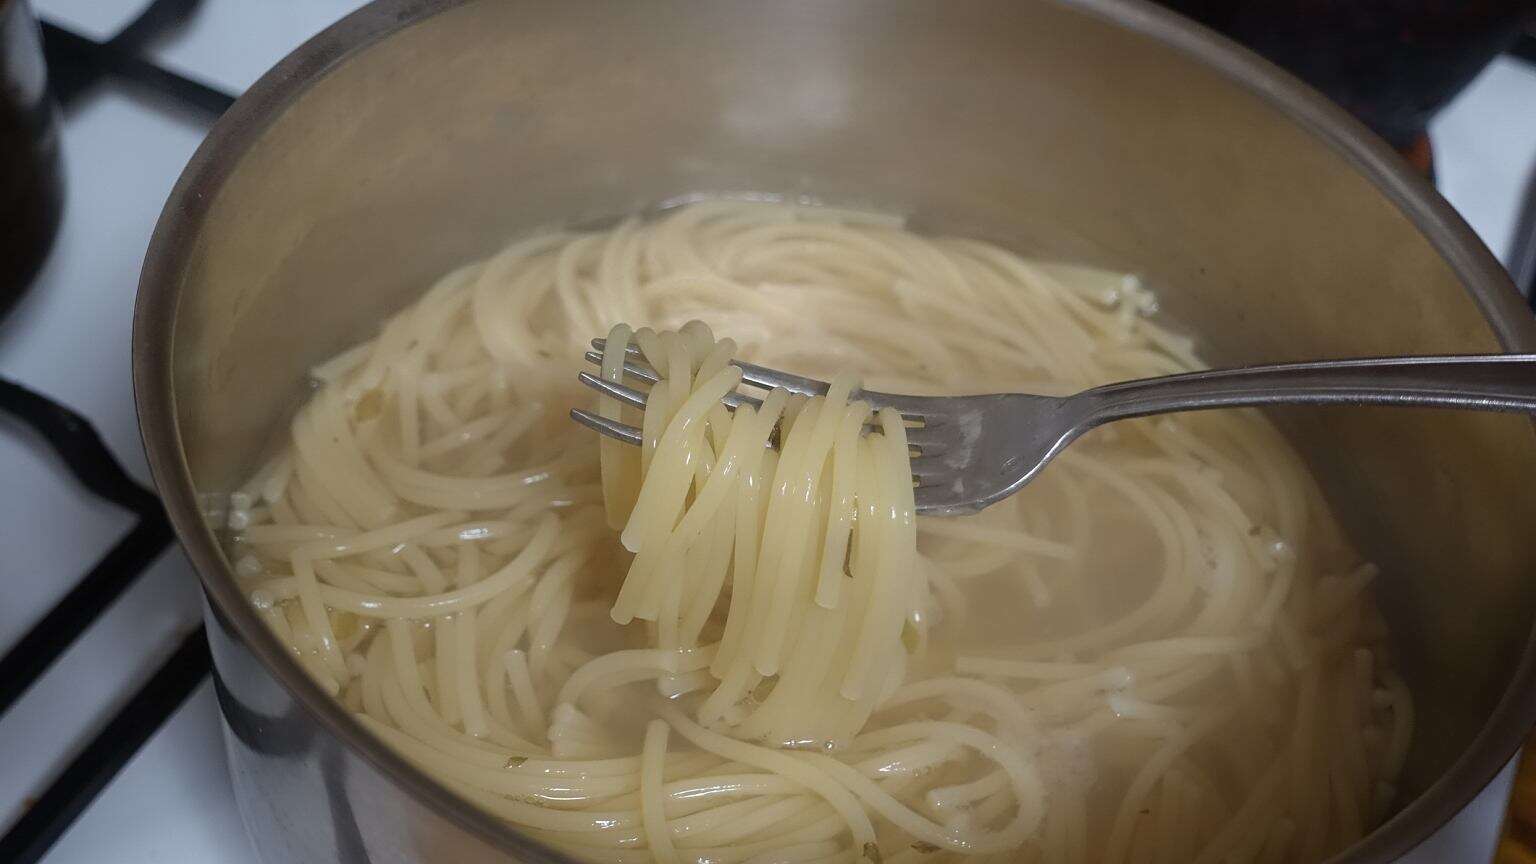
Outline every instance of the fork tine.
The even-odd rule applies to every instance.
[[[853,398],[862,399],[870,404],[876,410],[887,407],[895,409],[907,420],[926,420],[931,414],[934,397],[913,396],[861,390],[854,392]]]
[[[731,409],[735,409],[744,405],[748,405],[756,409],[762,408],[762,400],[741,393],[737,391],[730,391],[722,397],[721,402]]]
[[[914,441],[909,438],[908,443],[908,449],[915,456],[933,456],[941,454],[945,452],[947,448],[942,440],[928,441]]]
[[[643,358],[643,354],[636,344],[632,343],[626,346],[626,356],[638,358]],[[590,342],[591,346],[599,351],[604,350],[606,343],[606,338],[598,337],[600,338],[593,338]]]
[[[615,398],[627,405],[643,409],[646,407],[649,394],[623,384],[607,381],[591,373],[583,371],[578,373],[578,380],[588,387]],[[734,391],[723,396],[721,402],[732,410],[744,404],[757,408],[761,407],[761,401]],[[921,438],[914,440],[911,433],[922,433],[922,427],[915,427],[909,430],[908,443],[911,448],[919,453],[933,451],[933,443]],[[866,423],[863,431],[868,432],[878,431],[879,427],[877,423]]]
[[[922,426],[908,426],[905,431],[907,439],[910,444],[922,446],[926,449],[932,446],[944,443],[951,438],[946,428],[940,423],[926,423]],[[927,420],[931,418],[925,417],[921,419]]]
[[[582,409],[572,409],[570,413],[572,419],[596,431],[601,434],[629,444],[638,446],[642,444],[643,439],[640,428],[607,419]]]
[[[792,393],[810,396],[824,396],[829,388],[828,383],[820,380],[786,373],[734,359],[730,363],[743,371],[743,382],[767,389],[781,387]],[[637,346],[631,345],[626,348],[626,357],[644,359]],[[592,346],[599,351],[603,350],[607,341],[602,338],[596,338],[591,341]],[[589,353],[588,359],[600,363],[602,355]]]
[[[811,396],[825,396],[830,386],[827,382],[783,372],[732,359],[730,363],[743,371],[742,380],[747,383],[768,389],[781,388],[797,394]]]
[[[656,383],[659,379],[658,373],[650,367],[642,363],[624,362],[623,367],[624,373],[651,384]],[[588,362],[601,366],[602,362],[602,355],[596,351],[587,351],[584,356]]]
[[[604,435],[632,445],[640,445],[643,440],[641,430],[631,425],[611,420],[582,409],[571,409],[570,416],[576,421]],[[874,431],[867,428],[866,431]],[[597,379],[601,383],[607,384]]]
[[[612,397],[637,407],[645,407],[645,393],[621,384],[612,384],[588,372],[579,372],[575,375],[585,384],[595,390],[601,390]],[[746,404],[755,407],[763,407],[763,400],[732,390],[719,399],[733,410]],[[624,373],[653,384],[660,379],[651,367],[636,363],[624,363]],[[595,351],[587,351],[587,361],[602,364],[602,355]]]
[[[934,480],[946,474],[954,473],[935,455],[921,455],[910,459],[912,476],[917,480],[919,486],[932,485]]]
[[[917,486],[921,487],[933,485],[933,480],[946,470],[935,456],[943,450],[941,439],[929,440],[919,437],[915,440],[911,437],[913,432],[921,436],[923,427],[915,427],[909,431],[908,445],[913,454],[911,459],[912,475]],[[641,430],[634,426],[605,418],[584,409],[573,409],[569,414],[574,420],[608,437],[638,446],[643,440]],[[579,380],[586,386],[617,399],[628,405],[644,409],[647,403],[648,393],[614,382],[608,381],[585,371],[577,373]],[[735,408],[742,404],[761,405],[758,400],[734,392],[721,399],[728,407]],[[868,433],[878,431],[878,425],[866,424],[864,431]]]
[[[647,405],[648,394],[619,383],[607,381],[584,371],[578,373],[578,379],[585,385],[615,398],[626,404],[642,409]]]

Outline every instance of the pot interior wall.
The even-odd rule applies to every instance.
[[[241,478],[302,394],[308,366],[363,337],[442,273],[538,225],[629,212],[684,193],[752,190],[906,213],[923,229],[981,236],[1024,251],[1136,270],[1159,290],[1165,311],[1217,363],[1388,353],[1499,350],[1492,331],[1447,264],[1414,226],[1343,158],[1236,84],[1155,42],[1048,3],[712,2],[581,4],[484,1],[446,11],[361,51],[330,71],[266,128],[225,179],[196,238],[173,336],[177,419],[193,481],[200,492],[226,491]],[[1279,413],[1278,417],[1318,473],[1340,516],[1366,554],[1383,565],[1382,599],[1421,711],[1404,788],[1410,796],[1428,786],[1466,749],[1504,691],[1529,632],[1536,595],[1536,513],[1526,488],[1536,472],[1531,425],[1524,419],[1393,410]]]

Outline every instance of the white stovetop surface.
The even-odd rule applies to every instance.
[[[143,252],[166,195],[206,130],[201,120],[131,90],[107,85],[74,105],[63,126],[69,197],[62,233],[36,286],[0,328],[0,372],[87,414],[132,475],[149,484],[134,417],[128,363],[132,301]],[[0,830],[5,829],[78,747],[90,738],[201,619],[195,580],[179,551],[167,552],[0,722]],[[230,795],[212,689],[206,682],[130,762],[50,851],[47,864],[171,864],[257,864]],[[0,442],[0,575],[7,589],[0,605],[0,651],[14,642],[128,528],[128,517],[73,486],[50,456],[25,435],[5,431]],[[1441,189],[1498,255],[1509,249],[1519,198],[1536,165],[1536,68],[1500,59],[1433,126]],[[192,22],[153,51],[159,63],[231,92],[241,91],[285,53],[359,3],[354,0],[205,0]],[[1410,864],[1489,861],[1512,772],[1508,768],[1471,806],[1407,859]],[[141,9],[146,0],[32,0],[41,15],[90,37],[107,38]]]

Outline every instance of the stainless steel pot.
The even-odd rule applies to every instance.
[[[750,190],[909,212],[919,226],[984,237],[1030,251],[1138,270],[1161,290],[1167,315],[1189,327],[1218,363],[1397,352],[1536,350],[1536,327],[1495,261],[1443,201],[1356,123],[1268,64],[1201,29],[1140,2],[1109,0],[843,0],[640,0],[623,4],[482,0],[381,0],[322,33],[268,73],[218,124],[175,187],[150,245],[137,304],[133,362],[139,412],[152,469],[177,531],[203,578],[232,776],[246,822],[265,862],[545,861],[553,858],[501,823],[472,810],[368,737],[291,662],[239,594],[203,509],[240,480],[303,394],[306,367],[362,337],[441,273],[540,223],[628,212],[684,193]],[[1385,571],[1382,599],[1421,711],[1398,816],[1336,860],[1384,863],[1402,854],[1458,810],[1512,753],[1536,714],[1530,629],[1536,617],[1536,439],[1521,418],[1360,410],[1276,415],[1317,470],[1349,530]]]

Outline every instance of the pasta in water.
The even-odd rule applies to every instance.
[[[972,517],[915,517],[903,419],[857,400],[858,387],[921,394],[1010,391],[1064,394],[1101,383],[1199,368],[1190,343],[1150,320],[1156,300],[1134,277],[1027,259],[983,242],[913,234],[893,218],[827,208],[722,201],[700,203],[598,232],[543,232],[447,275],[367,342],[315,368],[315,392],[294,418],[285,446],[230,497],[227,538],[236,572],[256,608],[301,665],[377,736],[473,803],[575,859],[597,862],[1315,862],[1364,835],[1389,813],[1412,732],[1412,704],[1369,589],[1376,571],[1342,540],[1303,464],[1259,413],[1236,411],[1122,422],[1083,437],[1019,494]],[[607,335],[601,375],[617,381],[628,344],[660,373],[643,411],[603,398],[596,410],[643,429],[641,448],[590,435],[566,417],[595,398],[574,380],[589,338]],[[762,406],[727,410],[719,398],[742,385],[733,357],[831,379],[825,398],[761,392]]]

